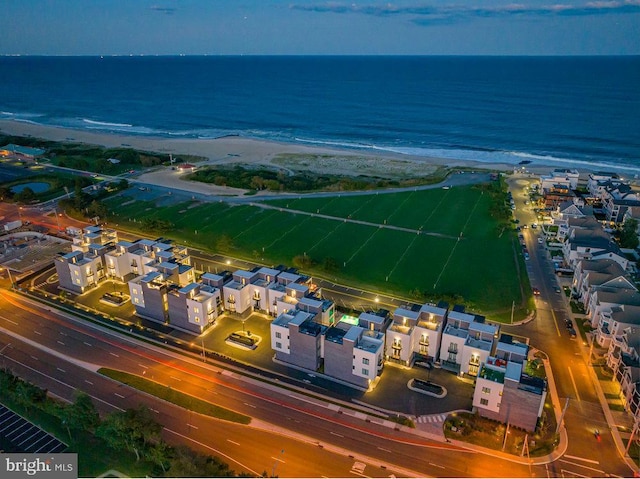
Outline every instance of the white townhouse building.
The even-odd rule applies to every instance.
[[[250,314],[252,306],[251,297],[252,291],[249,285],[258,277],[257,273],[243,270],[237,270],[232,275],[232,280],[227,283],[223,286],[223,301],[225,310],[231,313],[235,313],[241,316]]]
[[[495,325],[485,323],[484,318],[465,313],[459,307],[455,307],[448,314],[445,328],[442,334],[442,340],[440,350],[440,360],[442,367],[460,374],[468,374],[476,377],[480,365],[491,353],[499,328]]]
[[[591,197],[601,199],[603,199],[605,191],[610,188],[614,188],[624,183],[616,173],[606,172],[595,172],[589,174],[587,182],[587,189]]]
[[[81,229],[77,229],[72,239],[71,251],[77,251],[88,252],[89,245],[99,245],[103,246],[116,244],[117,240],[117,231],[110,229],[104,229],[99,226],[88,226]]]
[[[168,298],[167,294],[169,285],[162,273],[156,271],[152,271],[143,276],[139,276],[128,282],[129,290],[132,304],[135,310],[135,314],[141,317],[161,323],[166,323],[168,319]]]
[[[579,173],[577,170],[565,169],[555,169],[548,175],[540,175],[540,187],[542,191],[550,189],[557,185],[561,185],[573,190],[577,189],[579,178]]]
[[[596,323],[595,336],[595,340],[601,348],[609,348],[612,340],[613,339],[621,336],[624,330],[630,328],[634,330],[640,330],[640,305],[629,305],[623,304],[599,309],[596,317],[593,321]]]
[[[416,359],[431,360],[437,359],[441,340],[442,329],[445,323],[448,309],[425,303],[418,311],[409,310],[402,308],[398,308],[394,311],[392,324],[386,331],[386,347],[385,351],[386,359],[409,365]]]
[[[59,280],[59,285],[61,289],[80,294],[84,293],[89,289],[95,287],[104,276],[104,272],[102,258],[99,252],[102,247],[95,245],[89,245],[86,252],[78,250],[56,257],[54,263]]]

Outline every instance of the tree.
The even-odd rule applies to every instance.
[[[293,264],[296,268],[305,269],[312,267],[315,263],[311,257],[305,254],[303,255],[298,255],[293,258]]]
[[[14,199],[19,202],[22,203],[29,203],[35,199],[36,195],[34,191],[29,187],[25,187],[23,190],[16,194],[15,193]]]
[[[622,229],[620,232],[620,247],[625,248],[634,249],[638,247],[640,242],[638,236],[638,220],[631,218],[626,220]]]
[[[92,432],[100,423],[99,415],[89,395],[81,391],[76,391],[75,402],[63,409],[61,418],[71,438],[71,430],[83,430]]]
[[[158,444],[161,440],[160,434],[163,427],[154,420],[148,407],[141,406],[136,409],[128,409],[123,412],[116,412],[109,414],[96,431],[96,435],[104,439],[109,445],[115,449],[125,449],[134,453],[138,461],[142,457],[147,457],[150,449]]]
[[[333,272],[337,270],[338,270],[339,266],[337,261],[332,257],[325,257],[323,261],[322,267],[324,271],[329,272]]]

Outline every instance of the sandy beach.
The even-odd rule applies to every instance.
[[[290,170],[301,170],[350,175],[368,175],[392,178],[424,176],[429,174],[439,167],[467,167],[481,169],[512,170],[514,165],[485,163],[465,160],[456,160],[397,154],[390,152],[378,153],[337,149],[261,140],[239,137],[224,137],[213,139],[176,139],[160,137],[123,135],[70,129],[0,119],[0,130],[3,134],[46,139],[54,141],[82,143],[112,147],[130,147],[140,150],[171,154],[179,158],[180,155],[191,155],[205,158],[203,162],[197,164],[259,164],[275,166]],[[546,167],[543,171],[549,171],[550,167]]]

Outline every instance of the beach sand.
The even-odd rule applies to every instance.
[[[129,147],[139,150],[173,155],[174,159],[184,154],[203,158],[197,165],[225,165],[236,164],[273,167],[291,171],[305,171],[353,176],[364,175],[391,179],[410,178],[429,175],[441,167],[461,167],[502,171],[513,171],[515,165],[486,163],[466,160],[456,160],[397,154],[390,152],[379,153],[320,147],[253,139],[233,136],[210,139],[176,139],[160,137],[125,135],[71,129],[0,119],[0,132],[9,135],[37,138],[61,142],[80,143],[110,147]],[[175,186],[183,174],[167,169],[142,174],[138,179],[144,182],[166,186]],[[181,188],[208,194],[241,194],[245,191],[193,182],[189,182],[188,188],[183,184]],[[554,167],[541,165],[525,165],[529,171],[536,174],[547,173]]]

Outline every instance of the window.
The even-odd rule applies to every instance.
[[[490,388],[486,387],[482,387],[482,393],[486,394],[490,394],[491,390]]]
[[[200,323],[200,318],[196,316],[195,319],[195,323]]]
[[[281,339],[281,332],[276,332],[275,335],[276,338]]]
[[[368,376],[369,375],[369,371],[368,369],[364,369],[363,367],[362,372],[362,373],[364,376]]]
[[[484,406],[487,406],[488,404],[488,399],[484,398],[483,397],[480,401],[480,404]]]
[[[363,358],[362,361],[363,364],[365,365],[369,365],[369,359],[367,358]]]
[[[276,349],[282,349],[282,346],[280,342],[276,342]]]

